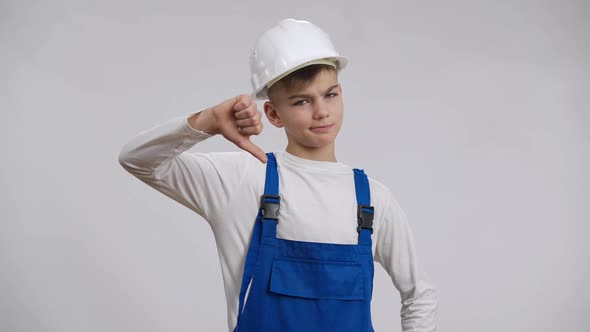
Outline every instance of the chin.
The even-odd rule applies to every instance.
[[[335,140],[335,137],[331,137],[328,139],[329,138],[317,139],[313,140],[307,144],[308,146],[316,148],[322,148],[329,145],[333,144]]]

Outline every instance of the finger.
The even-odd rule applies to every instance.
[[[251,106],[252,102],[251,98],[247,95],[243,94],[237,97],[237,101],[233,108],[233,109],[237,111],[241,111]]]
[[[237,103],[239,103],[241,95],[238,95],[225,100],[218,105],[220,107],[225,110],[230,109],[234,109]]]
[[[255,157],[261,161],[262,163],[266,163],[267,161],[267,157],[264,151],[250,140],[251,139],[247,138],[236,143],[240,148],[250,153]]]
[[[261,133],[262,131],[262,125],[261,123],[253,126],[249,126],[243,127],[239,126],[237,127],[240,134],[246,136],[257,135]]]
[[[258,119],[254,118],[245,118],[247,119],[242,119],[236,120],[236,125],[243,128],[246,127],[255,126],[259,123]]]
[[[235,112],[235,114],[234,115],[236,119],[243,119],[247,118],[252,117],[252,111],[249,109],[245,109],[240,111]]]
[[[242,119],[250,117],[257,116],[257,113],[261,113],[257,110],[257,108],[256,104],[250,104],[250,105],[243,109],[234,113],[234,116],[238,119]]]

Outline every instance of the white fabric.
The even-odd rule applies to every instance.
[[[192,152],[186,150],[213,136],[190,127],[187,120],[194,112],[170,120],[139,133],[122,148],[119,157],[120,164],[130,173],[142,181],[192,210],[205,219],[212,229],[218,249],[227,303],[228,327],[231,332],[236,324],[239,294],[244,263],[265,180],[266,165],[247,152]],[[355,187],[352,167],[340,162],[318,161],[304,159],[283,151],[275,151],[278,167],[281,204],[277,234],[279,238],[303,241],[354,244],[358,242]],[[373,242],[374,260],[382,265],[391,278],[401,297],[401,320],[403,331],[435,331],[437,302],[435,288],[426,278],[418,261],[412,238],[412,233],[406,217],[391,191],[367,172],[370,187],[371,203],[375,208]],[[382,291],[375,287],[374,292]]]

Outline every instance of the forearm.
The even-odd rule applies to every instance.
[[[423,278],[421,278],[416,281],[415,288],[407,292],[402,296],[406,299],[402,301],[400,313],[402,329],[405,332],[431,332],[436,331],[436,316],[438,304],[435,288]]]
[[[400,311],[402,330],[406,332],[431,332],[436,330],[436,317],[438,304],[434,285],[429,281],[418,260],[412,233],[406,215],[394,198],[390,196],[384,215],[379,226],[376,248],[376,260],[383,266],[390,276],[401,297],[401,307]]]
[[[139,178],[153,178],[159,167],[164,167],[166,163],[176,157],[196,144],[212,136],[213,135],[192,127],[188,122],[189,115],[183,115],[152,127],[139,133],[131,139],[124,145],[119,154],[119,163],[130,173]],[[193,120],[197,127],[206,129],[206,122]],[[200,113],[191,113],[192,117]]]

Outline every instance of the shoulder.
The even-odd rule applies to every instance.
[[[397,201],[393,192],[390,188],[381,181],[372,176],[365,168],[359,167],[354,167],[354,169],[359,170],[366,174],[369,185],[371,205],[373,205],[375,209],[375,217],[377,218],[386,209],[390,209],[393,201],[397,205]]]
[[[375,219],[376,221],[396,215],[403,213],[401,207],[397,198],[394,192],[388,187],[383,183],[375,179],[368,176],[368,179],[371,192],[371,203],[375,209]]]
[[[384,205],[393,198],[393,194],[391,190],[384,184],[380,181],[374,178],[367,176],[369,183],[372,204],[377,205]]]

